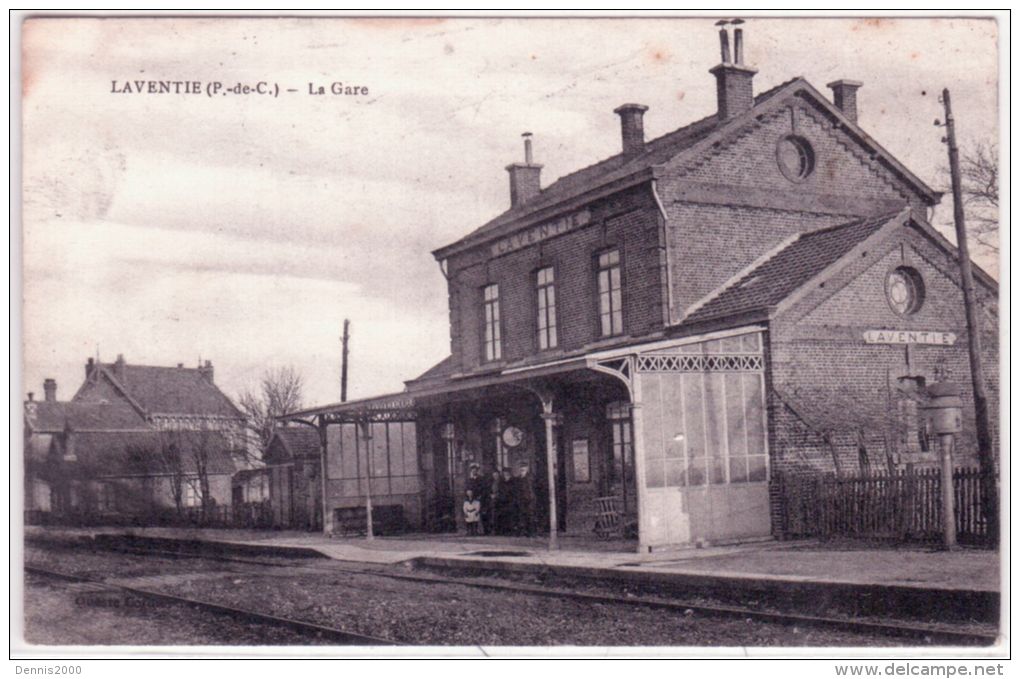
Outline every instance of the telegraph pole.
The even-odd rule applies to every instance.
[[[341,402],[346,402],[347,398],[348,366],[348,362],[349,352],[348,348],[349,342],[349,320],[344,318],[342,341],[342,355],[341,378]]]
[[[355,422],[355,436],[363,441],[365,450],[366,486],[365,491],[366,527],[366,540],[374,540],[373,523],[373,513],[371,493],[371,450],[370,450],[372,435],[370,422],[366,420]],[[347,402],[347,390],[349,355],[350,323],[349,319],[344,319],[343,332],[341,339],[342,345],[341,384],[341,402]],[[359,464],[360,462],[360,452],[358,452]],[[359,486],[360,484],[360,470],[359,472]]]
[[[969,359],[975,410],[979,463],[984,483],[983,506],[990,537],[994,543],[998,544],[998,499],[985,378],[982,367],[980,329],[973,282],[973,276],[966,231],[958,148],[956,142],[954,119],[951,108],[950,93],[948,89],[943,89],[942,100],[944,107],[947,136],[944,140],[948,146],[948,150],[953,198],[953,211],[968,336]]]

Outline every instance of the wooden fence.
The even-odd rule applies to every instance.
[[[941,476],[938,469],[907,469],[891,473],[886,472],[839,478],[833,474],[774,474],[774,497],[777,501],[780,536],[786,538],[811,537],[845,537],[935,541],[941,539],[942,527]],[[989,542],[988,523],[981,508],[986,481],[977,468],[958,468],[954,471],[955,513],[958,538],[963,543],[985,543]]]

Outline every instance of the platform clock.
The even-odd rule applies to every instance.
[[[524,439],[524,432],[519,428],[515,426],[507,426],[502,433],[502,440],[505,445],[510,448],[514,448],[520,445]]]

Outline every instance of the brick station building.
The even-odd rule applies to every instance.
[[[956,455],[960,465],[972,460],[976,449],[964,310],[954,246],[925,221],[940,196],[872,139],[858,124],[857,81],[830,82],[832,101],[801,77],[755,94],[753,69],[744,64],[739,39],[731,62],[725,30],[723,61],[712,69],[718,96],[718,112],[651,141],[643,137],[644,106],[626,103],[618,108],[622,152],[544,186],[527,137],[524,162],[509,164],[510,209],[434,253],[449,284],[450,355],[395,394],[295,413],[320,428],[326,462],[327,531],[340,509],[363,505],[370,490],[374,506],[400,507],[411,528],[453,528],[471,462],[488,471],[529,460],[543,523],[555,504],[557,530],[590,535],[601,498],[610,497],[636,527],[641,548],[758,537],[774,532],[776,497],[770,482],[779,472],[809,470],[849,473],[936,462],[917,410],[924,384],[947,377],[965,387],[965,429]],[[997,429],[998,373],[996,281],[976,268],[991,413]]]

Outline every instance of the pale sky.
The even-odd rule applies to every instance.
[[[350,398],[394,391],[448,354],[446,284],[430,251],[465,234],[509,207],[507,163],[522,160],[520,133],[534,132],[535,161],[544,164],[543,183],[619,152],[619,122],[612,109],[625,101],[647,104],[646,138],[656,137],[715,111],[715,83],[708,70],[720,61],[714,19],[203,19],[57,19],[28,21],[23,31],[23,172],[24,388],[41,394],[44,377],[57,378],[59,399],[69,399],[82,381],[84,361],[97,353],[108,362],[121,352],[129,363],[196,366],[199,357],[214,361],[217,383],[233,398],[267,368],[291,364],[304,376],[307,406],[339,400],[340,334],[343,317],[352,321]],[[943,116],[936,94],[950,87],[961,145],[998,138],[996,23],[971,19],[789,20],[753,18],[744,25],[747,62],[757,68],[756,93],[801,74],[827,96],[826,82],[841,78],[860,80],[860,125],[929,185],[942,188],[945,148],[932,121]],[[112,94],[112,82],[143,79],[255,84],[262,81],[299,91],[273,96]],[[309,96],[308,85],[336,82],[369,87],[368,97]],[[978,260],[993,271],[997,264],[986,256]]]

